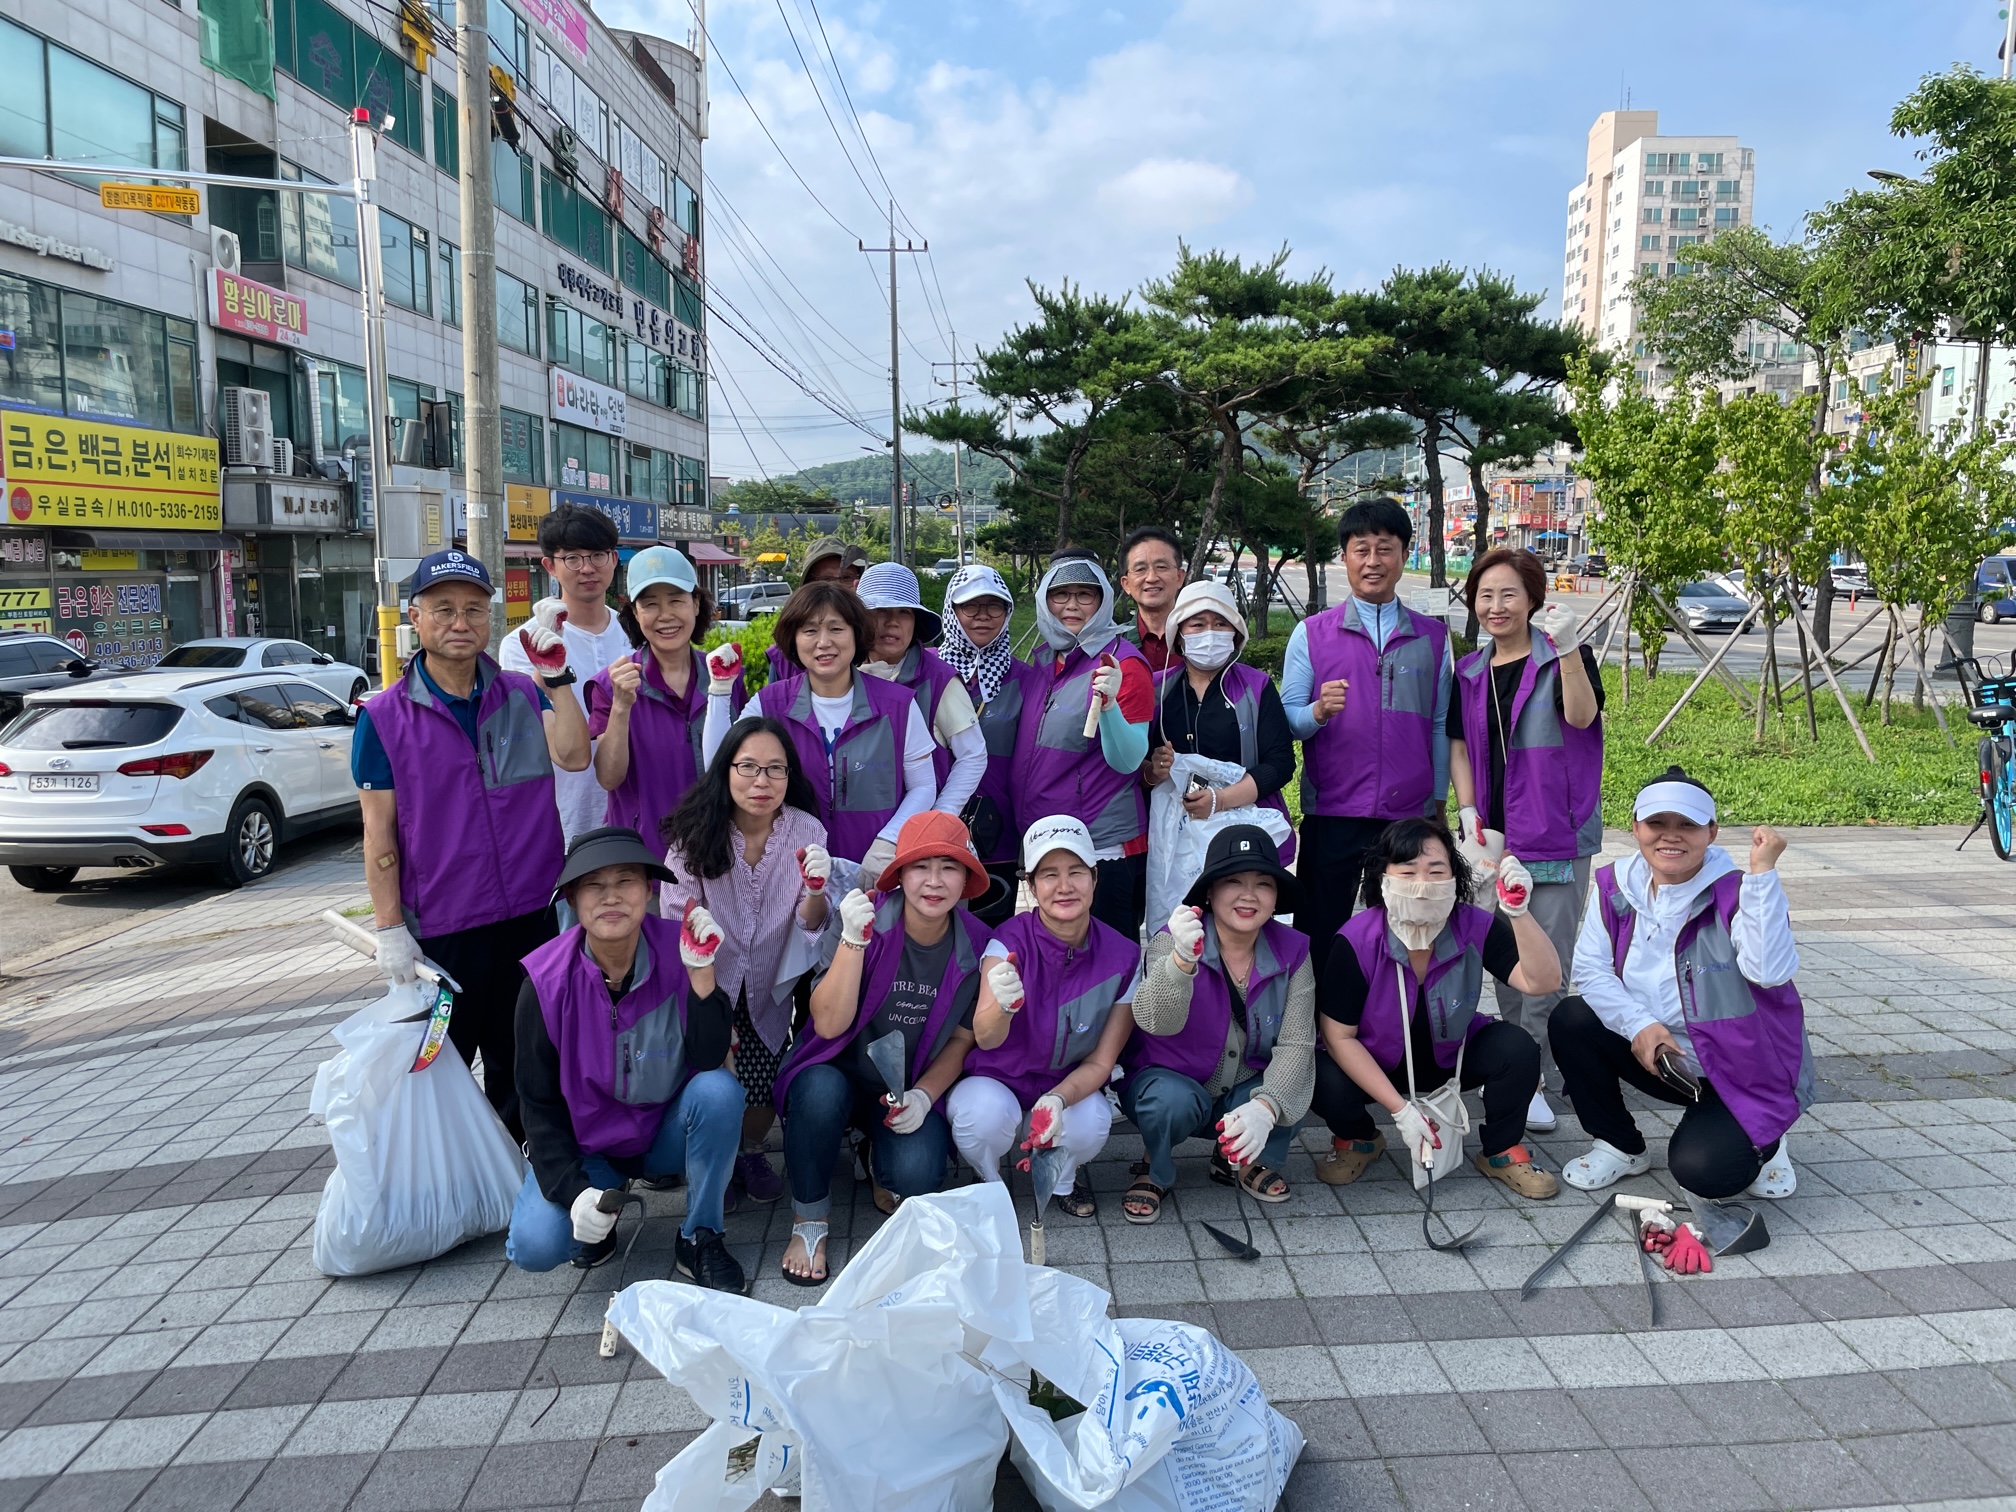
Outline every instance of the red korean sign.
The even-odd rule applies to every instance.
[[[307,321],[305,300],[221,269],[212,269],[210,291],[210,314],[212,326],[268,342],[300,347],[306,344]]]

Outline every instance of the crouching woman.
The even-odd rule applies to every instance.
[[[602,1209],[604,1195],[638,1176],[684,1173],[690,1196],[676,1244],[676,1270],[701,1286],[740,1294],[746,1290],[745,1272],[723,1244],[723,1200],[739,1137],[744,1101],[739,1081],[725,1066],[731,1040],[732,1007],[714,981],[713,958],[722,934],[703,907],[676,921],[646,913],[653,882],[672,880],[656,854],[634,830],[605,826],[579,835],[570,847],[557,886],[581,922],[523,959],[527,977],[516,1006],[517,1078],[531,1167],[513,1209],[506,1256],[525,1271],[547,1271],[568,1260],[587,1269],[614,1253],[616,1215]]]

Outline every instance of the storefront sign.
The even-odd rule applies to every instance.
[[[163,601],[163,581],[156,576],[120,581],[59,582],[56,586],[55,632],[80,652],[110,667],[141,668],[155,664],[167,648],[167,626]]]
[[[517,542],[536,542],[539,522],[551,509],[551,494],[546,488],[528,485],[505,484],[505,495],[508,527],[507,540]]]
[[[616,290],[562,260],[556,264],[556,280],[562,288],[586,304],[595,305],[620,317],[624,308],[623,300]]]
[[[218,594],[219,634],[228,637],[236,635],[236,607],[233,575],[238,566],[238,552],[227,549],[219,552],[218,575]]]
[[[507,567],[505,573],[505,592],[504,597],[506,629],[517,627],[529,619],[531,612],[530,572],[528,568]]]
[[[135,550],[121,550],[87,548],[80,550],[80,567],[86,571],[137,571],[139,567],[139,553]]]
[[[711,536],[714,526],[709,511],[664,505],[659,511],[661,532],[668,536],[684,539]]]
[[[626,541],[657,542],[657,506],[653,502],[562,490],[554,492],[555,505],[573,504],[598,510],[608,516],[615,524],[620,538]]]
[[[584,11],[569,0],[520,0],[520,8],[526,15],[561,41],[585,63],[588,55],[588,26]]]
[[[632,328],[634,336],[696,368],[704,368],[704,340],[699,334],[640,298],[630,300]]]
[[[39,256],[57,258],[102,271],[112,271],[115,266],[113,259],[97,248],[64,242],[60,238],[40,235],[30,228],[0,220],[0,240],[34,252]]]
[[[51,617],[51,590],[46,587],[31,588],[0,588],[0,631],[37,631],[48,634],[53,628]]]
[[[221,522],[219,447],[215,439],[74,419],[9,412],[0,417],[0,488],[6,496],[6,523],[17,525],[69,525],[214,531]]]
[[[47,567],[47,542],[44,536],[0,536],[0,567]],[[0,477],[4,477],[4,471],[0,471]]]
[[[558,368],[550,369],[550,414],[553,419],[572,423],[619,437],[626,433],[627,397],[621,392]]]
[[[258,340],[298,347],[305,345],[307,334],[306,300],[217,267],[212,269],[209,288],[210,320],[214,327],[247,335]]]

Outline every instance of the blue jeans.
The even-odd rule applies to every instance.
[[[859,1083],[838,1065],[827,1063],[805,1068],[790,1082],[784,1115],[784,1147],[795,1215],[808,1220],[826,1219],[831,1208],[830,1185],[844,1132],[850,1123],[870,1131],[872,1169],[878,1184],[905,1198],[939,1190],[945,1179],[951,1144],[949,1127],[935,1106],[915,1132],[900,1135],[883,1124],[882,1085]]]
[[[1256,1075],[1213,1099],[1202,1084],[1168,1067],[1152,1066],[1124,1078],[1120,1085],[1121,1104],[1143,1139],[1152,1182],[1167,1189],[1176,1183],[1173,1147],[1191,1137],[1216,1138],[1216,1124],[1226,1113],[1248,1101],[1262,1086],[1263,1077]],[[1279,1171],[1285,1163],[1298,1123],[1277,1125],[1264,1146],[1260,1163]]]
[[[689,1238],[699,1229],[722,1230],[724,1194],[739,1143],[745,1095],[734,1073],[723,1068],[696,1073],[666,1109],[653,1143],[641,1156],[622,1159],[634,1173],[663,1174],[683,1173],[688,1179],[688,1209],[680,1231]],[[574,1238],[570,1210],[548,1200],[529,1169],[514,1205],[506,1245],[506,1257],[519,1268],[534,1272],[549,1271],[577,1256],[584,1246]],[[584,1151],[582,1164],[588,1180],[597,1188],[615,1188],[624,1179],[607,1156]]]

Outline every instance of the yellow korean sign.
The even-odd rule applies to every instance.
[[[102,207],[117,210],[133,210],[192,216],[201,212],[200,194],[196,189],[160,185],[101,182],[99,192]]]
[[[536,542],[539,520],[551,510],[551,495],[549,489],[527,485],[505,484],[505,495],[508,525],[507,540],[517,542]]]
[[[44,587],[18,588],[0,586],[0,631],[24,631],[49,633],[52,629],[51,589]]]
[[[86,571],[136,571],[139,567],[139,555],[136,550],[88,549],[80,550],[80,568]]]
[[[221,525],[219,444],[212,438],[142,429],[105,422],[8,411],[0,414],[0,490],[6,501],[4,524],[213,531]]]

